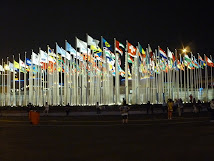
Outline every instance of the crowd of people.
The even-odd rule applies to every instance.
[[[162,111],[164,114],[167,110],[168,115],[168,119],[170,120],[172,119],[172,115],[176,113],[177,111],[178,116],[181,117],[184,111],[184,106],[183,101],[180,97],[180,99],[176,99],[173,101],[172,99],[168,99],[167,103],[164,99],[162,106]],[[125,99],[123,99],[123,102],[119,109],[121,113],[122,118],[122,122],[123,124],[127,124],[128,122],[128,113],[130,109],[127,104]],[[190,95],[190,101],[193,111],[194,115],[198,115],[201,111],[203,106],[201,101],[199,99],[196,103],[196,99],[191,96],[193,95]],[[210,102],[210,106],[208,107],[208,111],[210,111],[211,121],[212,122],[214,122],[214,100],[213,98]],[[150,101],[148,101],[146,107],[146,108],[147,113],[148,115],[150,110],[152,115],[154,113],[154,109],[153,104],[150,103]],[[44,115],[48,116],[49,112],[49,106],[47,102],[46,103],[44,107],[44,112],[43,110]],[[98,115],[102,113],[101,112],[102,109],[98,102],[97,102],[96,106],[96,110]],[[67,116],[69,116],[70,110],[70,105],[68,104],[65,109],[66,115]],[[33,108],[32,104],[28,104],[29,110],[33,110]]]

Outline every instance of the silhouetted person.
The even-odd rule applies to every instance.
[[[151,106],[150,101],[148,101],[146,106],[147,114],[149,114],[149,110]]]
[[[70,110],[70,104],[68,103],[65,110],[66,112],[66,116],[69,116]]]

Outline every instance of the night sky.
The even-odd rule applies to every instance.
[[[147,1],[109,1],[72,1],[49,1],[35,0],[24,3],[17,1],[2,1],[0,7],[0,59],[14,56],[18,58],[18,52],[23,56],[25,51],[30,58],[32,48],[37,53],[39,47],[46,51],[46,45],[50,45],[51,48],[55,48],[55,42],[64,48],[64,41],[67,39],[74,47],[75,43],[75,36],[86,41],[86,33],[99,40],[102,35],[112,46],[114,37],[125,45],[125,39],[135,45],[139,42],[146,49],[148,42],[154,50],[158,45],[165,50],[167,46],[172,50],[182,48],[182,44],[185,46],[189,45],[191,50],[195,56],[198,51],[201,55],[205,54],[214,56],[214,14],[212,1],[181,1],[175,0],[155,1],[151,0]]]

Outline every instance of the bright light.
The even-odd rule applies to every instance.
[[[182,53],[186,53],[187,51],[187,49],[185,47],[182,51],[184,52]]]

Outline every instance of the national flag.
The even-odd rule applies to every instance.
[[[14,64],[10,62],[9,63],[9,70],[11,71],[16,70],[14,68]]]
[[[25,64],[20,58],[19,61],[19,67],[24,67],[24,69],[26,65]]]
[[[175,57],[173,53],[168,49],[168,57],[173,60],[173,63],[175,61]]]
[[[40,59],[39,57],[40,63],[48,63],[48,54],[42,50],[40,50]]]
[[[32,63],[30,59],[28,58],[26,58],[26,62],[25,62],[27,66],[31,66]]]
[[[9,65],[8,64],[4,64],[4,68],[6,71],[10,70]]]
[[[141,57],[141,61],[143,56],[143,58],[146,58],[146,54],[144,50],[140,44],[139,45],[139,54],[140,52],[139,56]],[[140,56],[140,54],[141,54],[141,55]]]
[[[149,56],[147,56],[153,60],[153,53],[151,48],[149,44],[148,47]]]
[[[71,55],[76,55],[76,51],[66,40],[66,51],[69,51]]]
[[[136,55],[137,51],[137,49],[131,44],[129,42],[127,43],[128,47],[128,54],[133,57],[137,57],[137,53]]]
[[[112,48],[110,44],[103,38],[102,37],[103,47],[103,48],[107,48],[108,50],[112,51]]]
[[[118,41],[117,40],[115,40],[115,46],[117,47],[115,49],[117,52],[119,52],[121,55],[123,55],[123,50],[121,48],[125,48],[124,45]],[[120,47],[122,47],[120,48]]]
[[[39,56],[35,53],[33,51],[31,57],[32,55],[32,64],[39,65],[40,65],[39,58]]]
[[[205,60],[207,65],[211,67],[214,67],[214,63],[205,55]]]
[[[5,71],[2,65],[0,65],[0,71]]]
[[[18,69],[20,68],[20,67],[19,63],[14,60],[14,67]]]
[[[200,55],[198,55],[198,59],[200,62],[201,67],[204,68],[202,67],[207,65],[206,64],[205,62]]]
[[[48,55],[51,56],[56,57],[57,56],[52,49],[48,46]]]
[[[185,54],[184,59],[185,60],[190,63],[191,63],[192,60],[191,60],[187,54]]]
[[[77,38],[76,41],[78,42],[76,42],[77,44],[77,48],[81,49],[79,51],[86,54],[87,52],[87,43]]]
[[[159,47],[159,51],[160,57],[161,57],[165,59],[167,59],[167,56],[164,50],[160,48]]]
[[[134,59],[132,57],[131,58],[129,54],[128,57],[128,63],[134,64],[132,63],[134,63]]]
[[[58,44],[56,44],[56,51],[57,53],[55,54],[61,54],[62,57],[66,57],[66,53],[65,50],[58,46]]]

